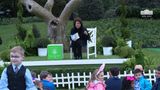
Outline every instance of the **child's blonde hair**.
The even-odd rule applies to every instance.
[[[97,69],[92,73],[90,81],[93,81],[97,79],[97,75],[96,75],[98,71],[98,69]]]
[[[14,47],[9,51],[13,53],[18,53],[22,55],[24,55],[24,51],[25,52],[23,48],[20,46],[16,46]]]

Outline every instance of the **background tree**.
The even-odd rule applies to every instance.
[[[65,28],[69,19],[69,17],[70,17],[72,13],[79,4],[80,4],[81,0],[71,0],[67,3],[65,7],[61,13],[59,17],[56,17],[56,16],[52,14],[52,8],[54,4],[54,0],[47,0],[46,5],[45,3],[44,7],[40,6],[39,4],[32,0],[21,0],[21,4],[22,2],[25,7],[26,7],[29,12],[41,18],[45,21],[48,26],[48,35],[52,42],[53,43],[61,43],[65,45],[64,43],[66,42]]]
[[[20,40],[24,41],[24,40],[26,36],[26,32],[28,32],[23,28],[22,24],[23,22],[23,18],[22,13],[23,15],[23,11],[22,2],[21,4],[20,0],[18,0],[17,7],[18,11],[17,9],[17,16],[16,27],[18,32],[17,33],[17,38]]]
[[[0,35],[0,46],[2,43],[2,39]]]
[[[83,0],[83,1],[80,7],[79,8],[78,13],[80,17],[84,20],[96,20],[101,19],[104,15],[104,8],[102,0]]]

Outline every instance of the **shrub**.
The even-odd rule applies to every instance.
[[[103,32],[101,36],[102,36],[101,43],[102,41],[102,46],[105,47],[116,47],[116,37],[114,29],[115,30],[114,28],[109,28],[109,29],[104,32]]]
[[[105,35],[102,39],[102,45],[105,47],[111,47],[115,46],[116,42],[114,38],[111,36]]]
[[[35,43],[35,41],[36,43],[35,38],[32,31],[30,29],[27,33],[27,37],[26,35],[24,42],[25,54],[28,56],[32,56],[37,55],[37,49]]]
[[[2,43],[2,38],[0,36],[0,46]]]
[[[156,58],[148,57],[149,56],[145,57],[144,66],[144,67],[146,70],[150,70],[156,68],[158,66],[154,65],[157,63],[155,62],[156,60],[153,60]],[[158,61],[159,60],[157,60],[157,61]]]
[[[114,53],[115,51],[115,55],[116,54],[123,58],[126,58],[128,54],[128,53],[127,49],[129,48],[123,47],[116,47]]]
[[[32,26],[32,31],[35,38],[40,38],[40,34],[39,30],[38,30],[36,25],[34,23]]]
[[[136,64],[140,64],[144,66],[145,62],[145,56],[142,50],[142,42],[139,42],[135,43],[135,56]]]
[[[24,41],[24,44],[26,48],[31,48],[35,46],[34,43],[35,45],[35,39],[33,34],[31,30],[28,30],[27,34]]]
[[[17,36],[20,40],[24,41],[25,38],[27,33],[26,29],[21,26],[17,26],[17,30],[18,30]]]
[[[131,58],[122,64],[121,69],[123,71],[132,71],[133,70],[135,65],[136,65],[135,58],[133,57]]]
[[[116,40],[117,46],[121,47],[126,46],[127,46],[127,44],[125,40],[121,38],[119,38]]]
[[[46,48],[47,46],[47,45],[51,43],[49,39],[45,38],[38,38],[36,42],[36,47],[41,48]]]
[[[134,54],[134,49],[133,49],[130,47],[126,46],[120,47],[119,46],[114,49],[114,53],[118,55],[123,58],[129,58],[133,56]]]
[[[133,48],[129,47],[128,50],[128,58],[130,58],[135,55],[135,50]]]
[[[0,53],[0,58],[4,61],[8,61],[6,62],[10,61],[10,50],[5,50],[1,52]]]
[[[129,18],[137,17],[137,18],[141,17],[139,13],[140,13],[141,10],[139,6],[127,6],[126,9],[126,17]],[[116,12],[116,16],[120,16],[122,12],[120,9],[122,8],[120,6],[116,9],[115,14]]]
[[[156,18],[160,18],[160,8],[154,8],[153,11],[154,15],[153,13],[153,18],[158,19]]]
[[[114,9],[110,9],[106,11],[104,15],[104,18],[112,18],[116,17],[116,10]]]

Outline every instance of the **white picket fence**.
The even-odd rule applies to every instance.
[[[87,73],[85,72],[81,73],[77,72],[78,73],[69,73],[65,74],[61,73],[61,75],[56,74],[54,75],[53,76],[54,83],[56,86],[57,87],[68,87],[69,90],[71,89],[73,90],[78,87],[82,87],[86,86],[86,85],[88,81],[91,76],[91,72]],[[156,79],[155,74],[155,70],[150,70],[146,73],[144,72],[145,77],[152,83],[155,82]],[[128,74],[125,70],[123,74],[122,72],[119,76],[121,78],[127,76],[133,76],[133,72],[131,70]],[[106,72],[108,73],[104,73],[106,74],[104,75],[105,79],[109,78],[109,72]]]

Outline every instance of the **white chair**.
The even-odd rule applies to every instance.
[[[90,56],[94,55],[95,59],[97,57],[97,53],[96,42],[96,38],[97,28],[96,27],[94,28],[87,28],[87,32],[88,31],[90,35],[91,41],[87,41],[87,58],[88,60]],[[90,52],[90,48],[94,48],[93,52]]]
[[[96,46],[96,38],[97,28],[96,27],[94,28],[87,28],[87,30],[90,35],[91,41],[87,40],[87,58],[88,60],[90,56],[94,55],[94,57],[97,57],[97,53],[96,49],[97,51]],[[70,46],[70,57],[72,60],[73,56],[72,49]],[[90,52],[90,48],[94,48],[93,52]],[[71,42],[70,41],[70,43],[71,43]]]

